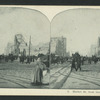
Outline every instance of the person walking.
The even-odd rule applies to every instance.
[[[72,54],[72,61],[71,72],[74,68],[77,72],[76,63],[76,59],[75,54]]]
[[[71,71],[74,69],[77,71],[75,63],[75,58],[73,58],[72,61]]]
[[[33,64],[34,67],[32,71],[32,84],[35,85],[42,85],[43,74],[43,70],[47,68],[46,67],[45,64],[42,63],[40,58],[38,58],[38,59],[34,61],[34,66]]]

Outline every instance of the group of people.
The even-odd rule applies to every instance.
[[[72,54],[72,64],[71,68],[72,70],[75,69],[77,71],[79,68],[81,72],[81,65],[84,65],[84,62],[87,61],[89,65],[90,64],[91,64],[93,61],[95,65],[100,59],[100,58],[99,58],[94,55],[91,57],[83,56],[85,57],[81,56],[80,55],[80,54],[76,52],[75,54]]]
[[[79,68],[81,71],[81,55],[80,57],[79,53],[74,53],[76,54],[72,54],[72,63],[71,70],[75,69],[77,71]]]
[[[68,57],[56,56],[55,54],[51,54],[51,64],[57,64],[61,63],[62,64],[68,60]]]
[[[0,62],[4,61],[7,62],[11,61],[12,62],[18,58],[18,57],[12,54],[6,55],[2,54],[1,56],[0,54]]]
[[[20,63],[24,64],[22,63],[30,64],[30,63],[35,61],[33,60],[37,57],[33,56],[27,56],[21,55],[19,58]]]

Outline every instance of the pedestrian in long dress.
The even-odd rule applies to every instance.
[[[32,84],[41,85],[42,84],[43,74],[43,69],[46,69],[46,67],[41,61],[39,57],[37,61],[34,61],[34,63],[33,67],[34,67],[32,71],[33,72],[32,75]]]

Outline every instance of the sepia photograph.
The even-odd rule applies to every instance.
[[[46,16],[40,12],[36,10],[34,10],[16,7],[0,7],[0,23],[1,21],[0,28],[0,38],[1,36],[0,43],[0,84],[0,88],[40,88],[38,89],[45,88],[49,88],[49,61],[48,63],[49,55],[49,51],[50,31],[50,23]]]
[[[60,89],[100,89],[100,27],[100,18],[99,20],[100,14],[100,9],[78,8],[77,9],[73,9],[64,11],[59,13],[52,19],[51,24],[51,67],[55,66],[54,67],[52,71],[51,69],[50,76],[50,84],[51,88]]]
[[[39,94],[47,94],[51,95],[51,94],[55,95],[60,94],[64,95],[76,93],[80,93],[81,96],[83,90],[86,94],[96,93],[100,94],[100,37],[100,7],[90,7],[82,6],[84,7],[79,6],[73,7],[75,6],[0,6],[0,94],[5,93],[4,89],[7,89],[6,94],[7,94],[9,89],[11,92],[13,88],[14,91],[23,91],[22,94],[26,93],[30,95]],[[21,92],[17,92],[18,94]]]

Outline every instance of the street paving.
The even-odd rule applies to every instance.
[[[34,69],[33,63],[29,64],[22,64],[17,61],[12,62],[14,63],[9,62],[5,63],[0,63],[0,88],[36,88],[40,89],[45,88],[49,88],[49,85],[38,85],[40,86],[33,85],[31,84],[32,72]],[[44,74],[43,83],[49,83],[49,73],[47,73],[44,71],[45,72]]]
[[[69,73],[71,69],[70,67],[70,63],[68,62],[67,62],[63,64],[59,64],[52,69],[50,71],[50,88],[55,89],[59,89],[63,84],[66,79],[66,74],[68,78]]]
[[[43,81],[44,85],[36,86],[31,84],[32,72],[34,69],[33,63],[29,64],[22,64],[16,61],[15,60],[12,64],[11,62],[5,63],[0,63],[0,88],[26,88],[43,89],[50,89],[48,88],[55,89],[100,89],[100,62],[99,62],[96,64],[92,63],[92,64],[85,63],[82,67],[82,68],[81,72],[80,70],[76,71],[73,69],[71,73],[71,64],[68,62],[67,62],[63,64],[52,64],[52,65],[50,69],[50,73],[48,73],[45,71],[43,72],[44,76]],[[50,84],[45,84],[48,83]]]
[[[77,71],[73,70],[69,76],[66,80],[62,87],[60,88],[63,89],[100,89],[100,62],[96,63],[98,64],[91,63],[93,64],[89,64],[85,63],[86,64],[82,66],[82,70],[80,72],[79,70]]]

